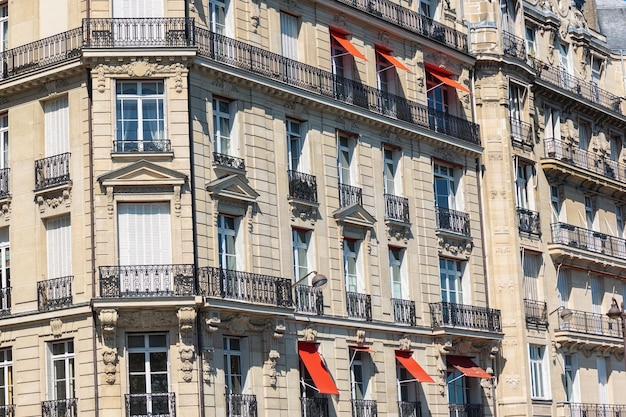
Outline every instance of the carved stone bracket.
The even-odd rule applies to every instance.
[[[304,341],[309,342],[314,342],[316,338],[317,334],[317,332],[315,328],[312,324],[310,324],[302,330],[302,337]]]
[[[103,346],[103,351],[102,355],[104,365],[105,379],[108,384],[112,384],[115,383],[116,377],[116,367],[118,360],[116,344],[116,333],[118,318],[118,312],[114,309],[104,309],[99,311],[99,318],[101,330]]]
[[[39,209],[40,214],[48,216],[54,215],[61,211],[70,208],[72,196],[71,192],[73,184],[69,183],[61,189],[50,192],[42,193],[37,194],[35,198]]]
[[[473,244],[470,240],[465,240],[451,239],[443,236],[439,236],[438,240],[439,252],[442,255],[453,257],[468,259],[471,254],[473,248]]]
[[[59,338],[62,336],[63,332],[63,323],[61,319],[57,318],[50,320],[50,329],[52,334],[55,338]]]
[[[103,93],[106,91],[107,82],[106,80],[107,76],[113,77],[118,76],[123,74],[135,78],[140,78],[158,76],[168,76],[173,78],[175,91],[180,94],[183,90],[183,76],[187,70],[183,64],[179,63],[175,63],[167,65],[160,64],[146,60],[139,60],[121,65],[109,65],[101,64],[96,67],[94,72],[97,78],[95,84],[98,92]]]
[[[393,243],[407,245],[408,241],[411,236],[410,225],[398,224],[390,222],[386,222],[386,229],[387,233],[388,241]]]
[[[11,210],[11,202],[12,200],[10,196],[8,196],[0,200],[0,218],[4,218],[5,222],[10,220]]]
[[[271,349],[268,354],[268,358],[264,364],[264,373],[268,381],[268,383],[271,387],[276,388],[277,382],[277,378],[278,374],[276,368],[276,361],[280,358],[280,354],[277,350]]]
[[[291,207],[291,218],[292,222],[306,223],[310,223],[311,226],[314,226],[318,218],[317,207],[306,205],[298,204],[296,201],[292,200],[290,201]]]
[[[185,382],[192,382],[192,377],[193,363],[195,355],[195,349],[193,343],[193,338],[195,326],[196,312],[193,307],[182,307],[178,309],[177,315],[179,320],[179,334],[180,336],[179,351],[180,356],[182,377]]]
[[[410,351],[411,349],[411,340],[408,334],[404,334],[403,337],[398,340],[398,349],[404,351]]]

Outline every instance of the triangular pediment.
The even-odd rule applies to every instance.
[[[141,160],[118,169],[109,172],[98,177],[98,181],[104,186],[124,186],[181,185],[185,183],[187,179],[186,175],[177,171],[161,166],[145,160]]]
[[[333,215],[337,221],[348,224],[364,227],[373,227],[377,220],[370,214],[361,206],[357,204],[353,204],[339,209],[334,212]]]
[[[240,175],[232,174],[214,180],[206,184],[206,189],[213,197],[222,198],[227,198],[240,201],[253,202],[260,196]]]

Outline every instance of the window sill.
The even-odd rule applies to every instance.
[[[146,152],[141,152],[137,151],[133,152],[123,152],[111,151],[111,155],[112,159],[117,160],[125,160],[134,161],[143,159],[152,160],[172,160],[174,157],[174,151]]]

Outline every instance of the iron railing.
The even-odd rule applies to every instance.
[[[362,190],[361,188],[339,183],[338,185],[339,191],[340,207],[346,207],[355,204],[362,205]]]
[[[371,321],[372,319],[371,296],[367,294],[363,294],[354,292],[347,292],[346,297],[347,309],[348,317],[353,318]]]
[[[547,303],[545,302],[532,300],[528,299],[524,299],[524,303],[525,317],[526,323],[531,324],[537,326],[547,326],[548,324]]]
[[[519,207],[516,209],[518,217],[518,225],[519,231],[533,235],[541,236],[540,213],[527,209]]]
[[[503,51],[504,55],[509,56],[525,62],[526,60],[526,43],[524,39],[520,38],[509,32],[503,30],[502,37],[503,35],[502,41]]]
[[[288,171],[289,189],[289,197],[314,203],[317,202],[317,192],[316,177],[312,175],[290,170]]]
[[[292,280],[289,279],[231,270],[222,269],[215,267],[204,267],[199,270],[200,288],[201,295],[212,297],[218,297],[227,299],[245,301],[253,303],[269,304],[285,308],[293,308],[292,287]]]
[[[100,296],[104,298],[131,297],[172,296],[192,296],[196,294],[196,276],[194,266],[189,264],[167,264],[165,265],[138,265],[116,266],[103,266],[99,267],[100,275]]]
[[[525,122],[513,117],[509,117],[510,125],[512,145],[523,148],[526,147],[530,149],[534,149],[534,140],[532,126],[531,124]]]
[[[38,294],[38,311],[46,311],[71,306],[73,300],[72,295],[72,286],[73,276],[68,276],[57,278],[37,282]]]
[[[605,177],[626,183],[626,165],[602,155],[596,154],[580,148],[573,144],[568,143],[559,139],[551,138],[544,139],[545,147],[546,157],[556,159]]]
[[[421,408],[421,402],[398,401],[399,417],[422,417]]]
[[[257,417],[257,401],[255,395],[237,394],[226,394],[226,417]]]
[[[566,245],[571,247],[605,255],[611,257],[626,259],[626,239],[615,237],[599,232],[564,223],[554,223],[552,226],[552,235],[553,243]]]
[[[408,300],[392,298],[391,300],[393,312],[394,322],[397,323],[407,324],[413,326],[415,325],[416,321],[416,311],[415,302],[411,300]]]
[[[441,207],[435,207],[437,226],[438,229],[452,232],[464,235],[465,236],[470,236],[470,223],[469,214],[467,213],[450,209]]]
[[[195,45],[193,28],[194,24],[193,18],[164,17],[156,17],[152,18],[83,18],[84,48],[151,47],[191,47]]]
[[[42,417],[78,417],[77,408],[77,398],[72,398],[68,399],[45,401],[42,402]]]
[[[408,199],[406,198],[389,194],[384,194],[385,202],[385,215],[386,219],[398,221],[405,223],[409,223],[409,206]]]
[[[1,405],[0,408],[0,417],[15,417],[15,408],[16,408],[15,404],[12,404],[8,405]]]
[[[70,153],[65,153],[41,159],[35,161],[35,190],[41,190],[70,182],[70,173],[69,169]]]
[[[245,169],[245,163],[244,159],[220,153],[214,152],[213,155],[213,165],[216,166],[244,171]]]
[[[6,287],[4,288],[0,288],[0,317],[4,317],[11,314],[11,287]],[[2,417],[1,413],[0,417]]]
[[[167,393],[157,393],[135,394],[125,394],[126,417],[176,417],[176,407],[175,394],[171,392]]]
[[[301,406],[302,410],[301,417],[329,417],[328,398],[324,397],[302,397],[301,400]]]
[[[352,417],[377,417],[377,402],[373,400],[365,400],[351,399],[352,411]]]
[[[469,143],[480,145],[480,134],[478,125],[470,121],[428,107],[400,96],[393,95],[355,81],[335,75],[318,67],[305,64],[262,49],[200,28],[196,28],[196,38],[199,55],[206,58],[256,74],[348,104],[364,108],[370,111],[436,131]]]
[[[5,169],[0,169],[0,198],[4,198],[8,196],[9,196],[9,178],[10,168],[3,168]]]
[[[582,403],[564,403],[564,417],[622,417],[626,416],[626,405]]]
[[[478,404],[449,404],[450,417],[483,417],[482,409],[482,405]]]
[[[320,315],[320,316],[324,314],[323,294],[321,289],[306,285],[297,285],[294,287],[295,297],[295,309],[297,312],[311,314]]]
[[[434,21],[428,17],[388,0],[337,0],[343,3],[393,24],[452,48],[463,52],[468,53],[468,48],[467,35],[457,31],[443,24]]]
[[[618,321],[609,319],[605,314],[575,310],[571,310],[572,314],[571,320],[567,321],[561,319],[559,315],[559,330],[585,334],[615,338],[621,339],[623,337],[621,324]],[[565,307],[559,307],[559,314],[563,309]]]
[[[474,330],[494,332],[502,332],[501,321],[501,314],[500,310],[482,307],[445,302],[429,303],[433,328],[454,327],[460,327]]]
[[[127,153],[143,152],[150,153],[158,153],[171,152],[171,144],[169,139],[156,139],[152,140],[114,140],[114,152]]]

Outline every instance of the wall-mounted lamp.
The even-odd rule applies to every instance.
[[[320,274],[316,271],[311,271],[305,275],[295,282],[294,286],[298,285],[311,275],[315,274],[311,280],[311,286],[315,288],[318,288],[324,285],[328,282],[328,278],[324,275]]]
[[[566,307],[558,307],[558,308],[549,313],[549,315],[551,315],[556,312],[560,310],[559,316],[564,322],[568,322],[572,320],[573,316],[573,311]]]

